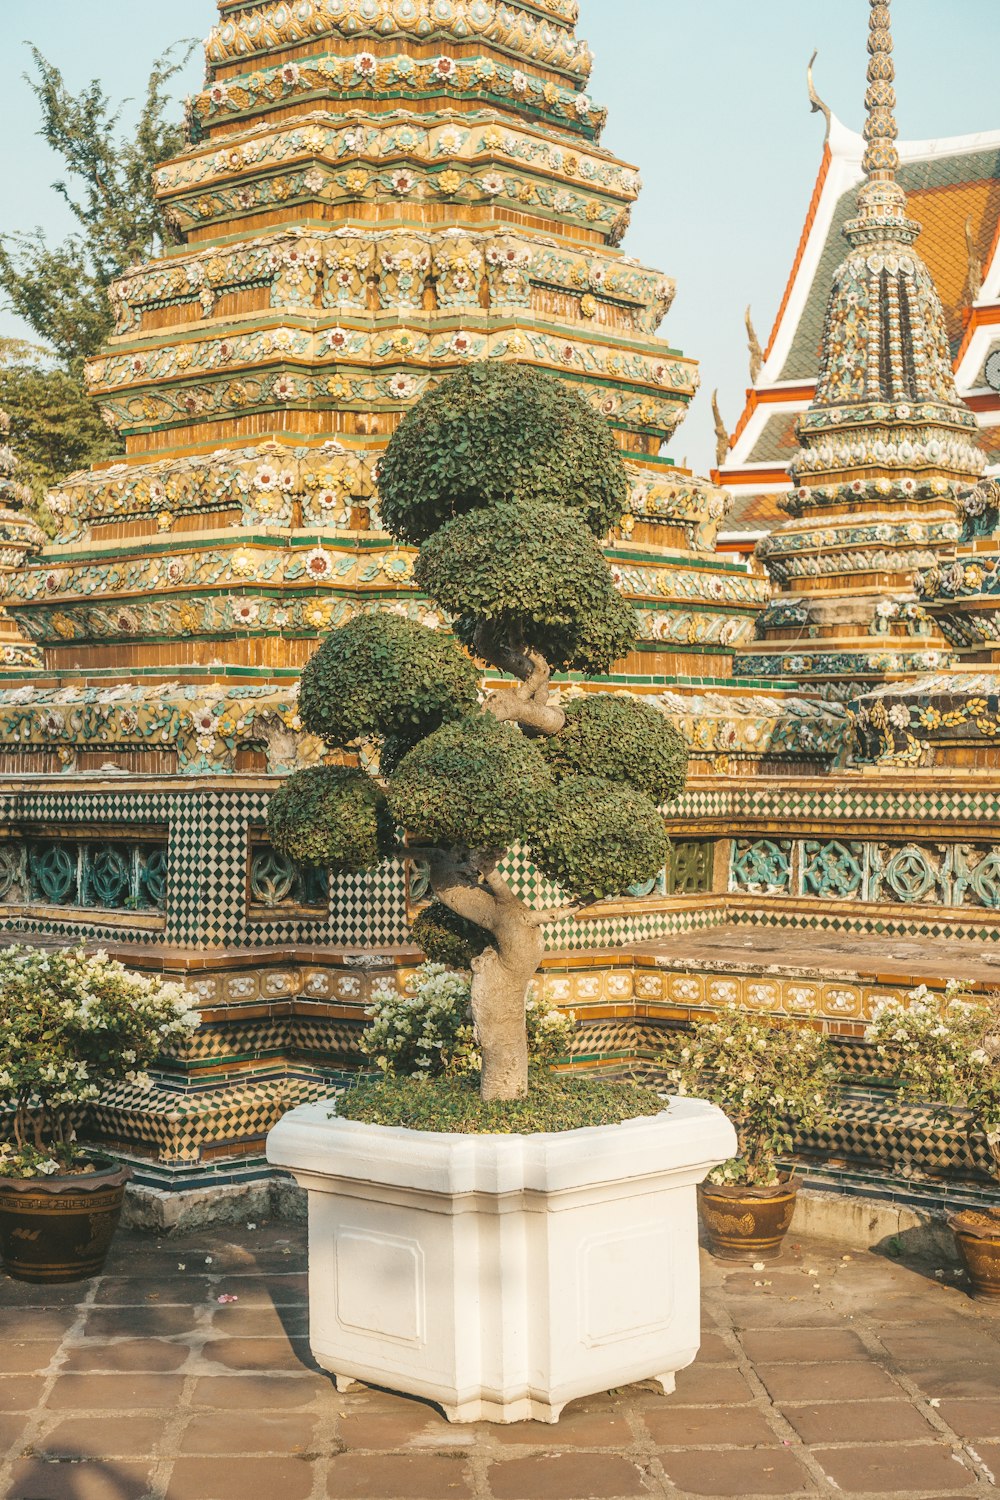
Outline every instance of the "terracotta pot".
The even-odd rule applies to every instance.
[[[985,1298],[1000,1298],[1000,1210],[988,1209],[983,1211],[969,1210],[952,1216],[949,1221],[970,1278],[973,1295]]]
[[[701,1221],[708,1248],[717,1258],[738,1260],[777,1257],[792,1220],[798,1187],[790,1178],[772,1187],[724,1186],[703,1182],[698,1191]]]
[[[14,1279],[36,1283],[61,1283],[78,1281],[101,1273],[120,1217],[126,1184],[132,1174],[130,1169],[105,1157],[95,1158],[95,1173],[25,1179],[0,1178],[0,1247],[5,1271]]]

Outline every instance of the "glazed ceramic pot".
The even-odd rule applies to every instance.
[[[948,1220],[970,1278],[973,1295],[984,1298],[1000,1298],[1000,1210],[969,1210],[953,1216]]]
[[[0,1178],[0,1248],[4,1269],[12,1278],[33,1283],[61,1283],[78,1281],[101,1273],[120,1217],[126,1185],[132,1174],[129,1168],[104,1157],[95,1157],[94,1173],[24,1179]]]
[[[791,1224],[798,1188],[793,1180],[787,1178],[773,1187],[750,1187],[746,1185],[717,1185],[703,1182],[698,1189],[700,1215],[705,1240],[711,1253],[718,1258],[738,1260],[776,1257],[780,1254],[783,1240]]]

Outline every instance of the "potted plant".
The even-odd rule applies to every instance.
[[[0,951],[0,1107],[5,1107],[10,1137],[0,1144],[0,1249],[7,1274],[31,1282],[70,1282],[97,1274],[103,1265],[121,1210],[129,1169],[83,1147],[76,1139],[76,1125],[84,1107],[115,1081],[143,1082],[143,1070],[175,1039],[195,1028],[199,1019],[181,986],[131,972],[102,952],[87,955],[83,949],[44,950],[15,946]]]
[[[819,1129],[830,1122],[838,1073],[828,1041],[819,1031],[803,1024],[746,1011],[733,1004],[720,1014],[702,1017],[667,1055],[669,1080],[682,1096],[694,1092],[721,1107],[735,1124],[739,1154],[713,1169],[698,1190],[701,1219],[708,1247],[715,1256],[726,1259],[777,1257],[792,1219],[798,1189],[793,1174],[780,1164],[792,1148],[796,1129]]]
[[[546,929],[657,874],[669,854],[659,807],[679,794],[687,772],[685,743],[659,712],[625,695],[589,693],[564,706],[552,686],[553,673],[601,674],[634,647],[636,618],[616,590],[599,542],[622,517],[630,489],[610,427],[574,394],[542,373],[501,363],[472,366],[423,397],[398,428],[380,465],[381,520],[398,542],[418,547],[414,580],[436,606],[417,621],[383,609],[360,615],[331,633],[302,674],[302,722],[344,762],[297,772],[269,801],[270,839],[289,858],[346,872],[370,870],[391,855],[423,861],[436,899],[414,928],[428,958],[470,967],[468,1002],[481,1061],[477,1078],[382,1079],[350,1091],[336,1103],[293,1110],[270,1134],[267,1153],[309,1189],[311,1341],[318,1362],[344,1380],[361,1378],[438,1401],[453,1420],[556,1418],[567,1399],[652,1375],[668,1385],[699,1347],[694,1185],[731,1148],[731,1127],[711,1106],[686,1100],[665,1112],[657,1096],[634,1085],[547,1075],[530,1081],[526,1002],[544,951]],[[555,894],[533,902],[511,876],[515,853],[552,884]]]
[[[923,984],[909,993],[904,1002],[889,1000],[878,1005],[865,1035],[879,1056],[897,1071],[905,1098],[962,1113],[972,1153],[983,1147],[995,1181],[1000,1185],[1000,997],[973,999],[966,984],[953,980],[942,997],[935,997]],[[949,1219],[975,1295],[1000,1298],[1000,1206],[955,1213]]]

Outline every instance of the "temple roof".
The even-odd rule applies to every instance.
[[[969,307],[969,258],[964,226],[971,219],[972,239],[984,258],[1000,224],[1000,135],[997,131],[992,144],[974,145],[988,137],[959,138],[952,142],[913,143],[902,148],[898,181],[908,195],[910,214],[921,224],[920,253],[934,280],[945,314],[953,354],[957,354],[963,331],[963,319]],[[781,382],[814,379],[817,371],[827,297],[833,273],[843,257],[842,226],[854,217],[857,180],[837,197],[800,316],[793,324],[778,315],[762,377]],[[908,160],[915,152],[926,150],[941,153]],[[782,361],[777,371],[771,352]],[[850,137],[861,147],[861,136]]]
[[[732,535],[768,531],[782,519],[776,502],[790,485],[787,467],[797,449],[796,423],[814,396],[830,285],[844,254],[843,226],[855,216],[858,188],[863,181],[864,138],[834,116],[794,262],[765,352],[764,363],[736,429],[731,453],[718,475],[735,496],[725,532]],[[958,389],[961,396],[982,387],[981,370],[988,348],[977,347],[963,363],[963,344],[977,290],[969,277],[977,260],[987,273],[979,300],[989,291],[989,271],[995,266],[1000,296],[1000,136],[999,130],[958,137],[900,143],[897,179],[908,198],[908,214],[922,226],[918,250],[934,281],[943,306],[951,352],[959,370]],[[1000,460],[1000,427],[983,435],[990,465]]]

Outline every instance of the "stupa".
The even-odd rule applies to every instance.
[[[38,549],[45,541],[45,534],[30,514],[32,498],[31,490],[18,479],[19,460],[10,443],[11,421],[7,413],[0,409],[0,572],[8,573],[19,568],[26,557]],[[25,641],[6,612],[0,607],[0,675],[9,669],[31,668],[41,664],[41,653]]]
[[[677,714],[704,768],[740,753],[825,764],[844,750],[846,721],[731,680],[732,651],[748,643],[769,587],[763,575],[712,554],[725,497],[660,454],[697,388],[696,366],[657,335],[674,285],[619,249],[639,186],[638,174],[599,145],[605,113],[586,91],[591,55],[576,35],[576,0],[221,0],[219,23],[207,39],[207,86],[190,102],[190,146],[156,173],[156,189],[182,243],[113,286],[116,332],[88,370],[92,387],[126,444],[123,461],[72,477],[49,497],[60,531],[4,583],[10,617],[43,654],[43,666],[0,683],[0,789],[14,872],[0,914],[8,935],[101,943],[135,963],[185,975],[205,1018],[190,1050],[159,1073],[152,1096],[124,1089],[95,1108],[96,1129],[147,1164],[147,1179],[173,1185],[228,1172],[242,1152],[258,1173],[264,1133],[289,1103],[329,1092],[337,1071],[354,1061],[374,964],[415,964],[407,916],[423,895],[419,866],[334,883],[279,859],[265,842],[265,808],[274,779],[323,757],[324,746],[302,734],[296,711],[297,675],[325,632],[359,609],[388,608],[443,627],[411,586],[412,557],[378,530],[377,459],[402,415],[433,381],[475,359],[524,360],[564,379],[612,423],[633,476],[632,500],[608,546],[619,585],[638,610],[641,643],[606,683],[650,696]],[[709,920],[717,844],[683,836],[658,882],[557,931],[553,964],[587,970],[579,998],[600,1022],[619,1016],[621,945]]]
[[[891,676],[946,667],[953,660],[951,648],[913,590],[914,576],[951,552],[961,533],[963,495],[974,487],[985,466],[974,415],[957,394],[944,312],[930,275],[914,247],[921,227],[908,216],[906,196],[896,179],[899,164],[889,4],[871,0],[864,185],[859,192],[856,217],[844,226],[850,252],[835,273],[826,314],[819,379],[814,397],[798,425],[800,447],[789,468],[794,487],[781,504],[790,518],[759,543],[757,551],[780,591],[759,623],[759,643],[737,657],[736,670],[744,675],[786,677],[842,701]]]

